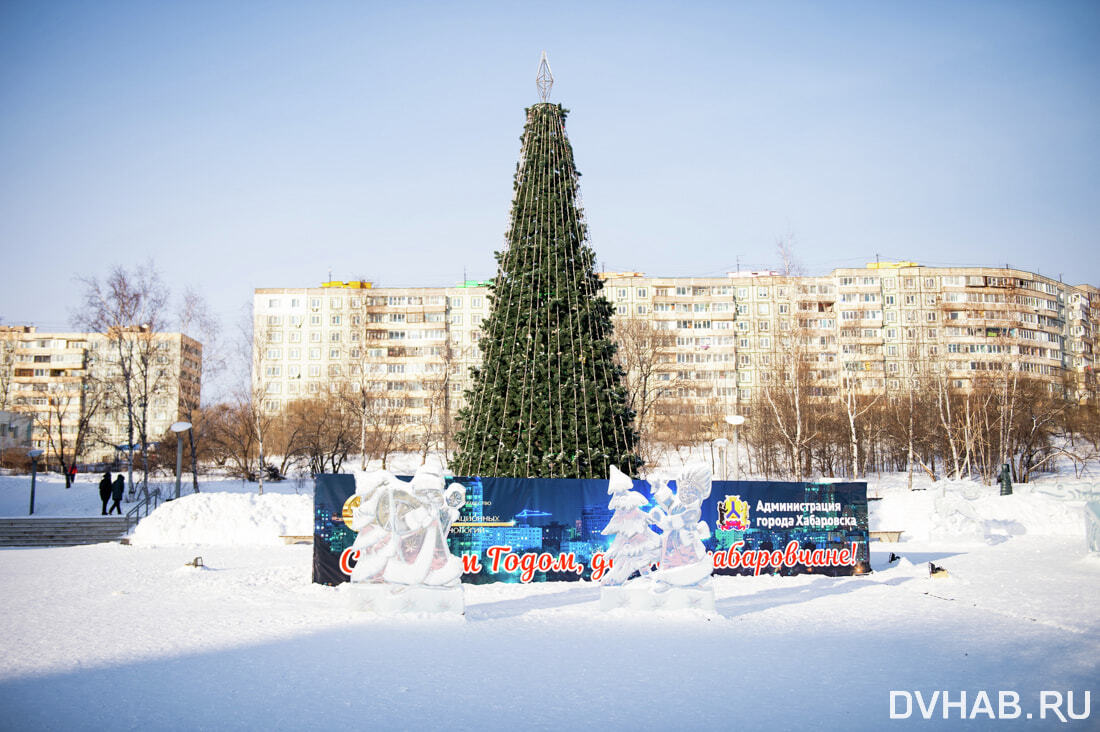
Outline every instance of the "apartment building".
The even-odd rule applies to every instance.
[[[836,270],[824,276],[791,276],[772,271],[731,272],[724,277],[650,277],[638,272],[601,273],[605,295],[614,306],[617,338],[647,337],[654,362],[652,378],[667,403],[692,414],[743,414],[780,367],[794,359],[803,364],[811,396],[827,396],[848,388],[864,393],[897,391],[932,370],[956,388],[967,388],[988,373],[1013,369],[1042,378],[1072,399],[1095,399],[1096,336],[1100,325],[1100,290],[1092,286],[1071,286],[1037,274],[1010,268],[936,268],[909,262],[889,262]],[[480,322],[488,313],[487,283],[467,282],[452,288],[381,288],[366,282],[329,282],[318,288],[258,289],[255,294],[257,341],[253,379],[271,410],[297,398],[321,393],[340,383],[358,379],[413,425],[430,413],[454,415],[469,381],[469,367],[479,363]]]
[[[117,446],[127,444],[128,421],[119,383],[121,377],[113,354],[115,339],[104,333],[39,332],[35,326],[0,326],[0,389],[7,409],[33,417],[32,445],[52,453],[60,440],[65,442],[66,456],[71,458],[72,443],[82,429],[87,439],[80,461],[95,462],[114,459]],[[136,329],[123,336],[149,343],[151,355],[148,373],[147,432],[150,440],[158,440],[172,423],[180,421],[200,404],[202,344],[181,333],[149,333]],[[138,401],[146,390],[137,387]]]
[[[718,399],[735,407],[751,401],[779,360],[796,356],[807,364],[812,393],[826,395],[848,386],[862,392],[897,389],[933,368],[956,388],[969,388],[983,373],[1013,370],[1040,377],[1075,400],[1095,399],[1095,341],[1100,309],[1097,287],[1068,285],[1033,273],[1007,268],[936,268],[901,262],[868,264],[865,268],[839,269],[820,277],[785,277],[773,272],[737,272],[722,278],[648,278],[636,273],[604,273],[605,293],[615,305],[618,319],[647,318],[659,329],[677,334],[665,378],[684,382],[682,396]]]
[[[264,411],[275,413],[294,400],[328,394],[342,386],[370,394],[385,409],[399,411],[408,424],[417,424],[430,415],[448,416],[458,411],[470,368],[480,361],[477,345],[481,321],[488,315],[487,283],[468,281],[450,288],[401,287],[375,288],[369,281],[327,282],[316,288],[265,288],[254,291],[254,315],[253,386],[260,391]]]

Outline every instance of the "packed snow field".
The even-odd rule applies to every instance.
[[[137,527],[130,547],[114,543],[86,547],[0,550],[0,608],[7,631],[0,636],[0,704],[6,729],[298,729],[325,726],[365,729],[668,729],[835,729],[1033,727],[1100,729],[1100,558],[1087,555],[1083,501],[1100,493],[1100,482],[1051,476],[1001,498],[996,489],[973,483],[919,480],[911,493],[902,475],[870,481],[872,530],[903,530],[902,542],[872,544],[873,574],[861,577],[717,577],[717,614],[599,612],[599,588],[589,582],[466,586],[466,618],[376,617],[350,609],[343,589],[311,584],[311,547],[283,545],[279,535],[312,533],[310,484],[270,483],[261,498],[252,483],[204,480],[201,492],[164,505]],[[73,488],[40,475],[35,515],[99,515],[96,476],[83,477]],[[0,515],[27,515],[28,478],[0,475]],[[929,578],[928,561],[948,569],[949,577]],[[938,691],[955,704],[966,693],[965,713],[932,695]],[[199,555],[205,567],[185,566]]]

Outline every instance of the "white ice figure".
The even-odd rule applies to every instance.
[[[676,481],[677,490],[675,494],[664,481],[654,495],[658,505],[649,512],[650,521],[663,530],[659,569],[651,575],[655,582],[676,587],[689,587],[707,584],[713,572],[713,563],[702,542],[710,536],[709,526],[701,518],[701,504],[711,493],[712,473],[707,465],[699,463],[685,466]]]
[[[641,509],[649,502],[641,493],[633,489],[633,481],[616,467],[611,465],[608,492],[612,497],[608,505],[613,514],[608,524],[602,531],[602,535],[615,535],[606,555],[612,562],[612,568],[600,578],[603,585],[622,585],[636,572],[643,576],[649,574],[653,564],[660,560],[661,537],[651,529],[648,514]]]
[[[415,474],[411,483],[403,482],[387,471],[356,474],[356,493],[360,499],[359,506],[353,510],[351,528],[359,533],[351,548],[359,550],[359,557],[351,576],[351,582],[411,586],[444,587],[458,585],[462,572],[461,560],[451,555],[446,543],[446,534],[465,501],[465,489],[457,483],[448,488],[438,467],[424,466]]]

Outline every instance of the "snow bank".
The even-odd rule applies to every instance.
[[[869,522],[871,531],[903,530],[902,540],[957,539],[997,542],[1011,536],[1030,535],[1084,537],[1084,502],[1019,485],[1012,496],[999,496],[999,486],[986,486],[970,481],[938,481],[925,490],[914,491],[898,490],[882,491],[882,498],[869,504]]]
[[[230,493],[201,493],[187,496],[164,504],[139,523],[131,537],[131,544],[145,546],[191,544],[226,545],[278,545],[283,543],[282,535],[312,535],[312,496],[268,494],[262,496]]]

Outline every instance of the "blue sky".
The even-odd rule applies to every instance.
[[[537,100],[534,78],[540,52],[546,49],[556,78],[552,99],[566,105],[594,247],[607,269],[699,276],[775,264],[775,240],[789,235],[808,274],[861,264],[879,256],[931,264],[1006,264],[1100,286],[1100,4],[1087,2],[553,3],[0,2],[0,320],[64,328],[79,300],[75,276],[104,274],[114,264],[152,259],[173,284],[200,290],[228,325],[259,287],[311,286],[327,278],[367,278],[384,285],[442,285],[494,274],[492,252],[502,246],[525,107]]]

